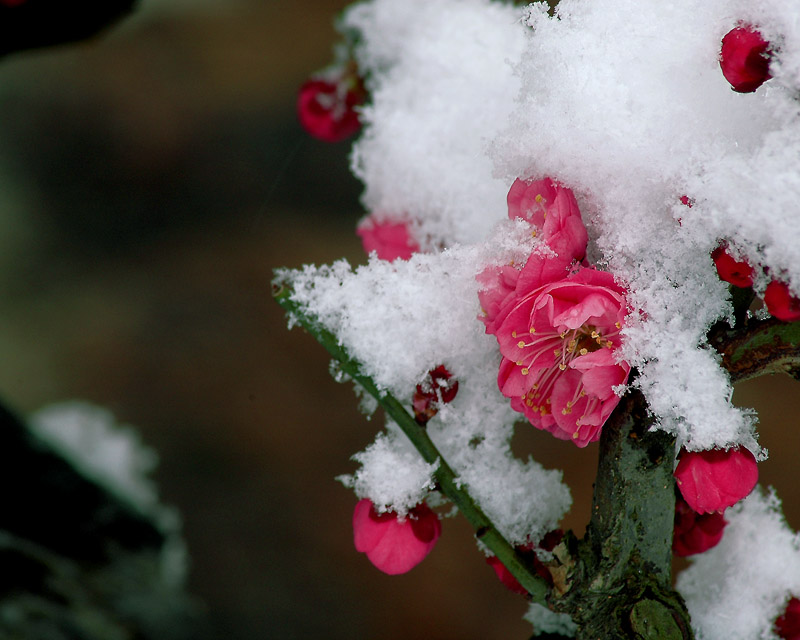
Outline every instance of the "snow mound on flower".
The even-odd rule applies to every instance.
[[[494,337],[486,335],[479,319],[476,273],[482,264],[523,259],[537,243],[522,223],[506,222],[485,244],[452,248],[436,254],[415,254],[410,260],[391,263],[374,259],[353,270],[344,260],[324,267],[305,266],[302,270],[278,272],[277,281],[293,287],[292,300],[339,338],[340,343],[382,390],[389,392],[409,407],[416,387],[430,370],[443,363],[460,384],[455,400],[443,406],[426,427],[431,438],[481,507],[512,543],[536,540],[557,525],[572,501],[558,471],[547,471],[534,461],[522,462],[511,456],[509,444],[518,417],[498,389],[496,380],[500,358]],[[368,497],[381,506],[403,513],[414,506],[429,488],[432,469],[413,453],[404,435],[392,433],[388,436],[379,435],[376,443],[356,457],[363,466],[350,481],[360,497]],[[397,468],[402,460],[412,461],[410,470]]]
[[[698,640],[731,640],[778,639],[772,628],[773,622],[783,611],[790,596],[800,594],[800,536],[788,528],[780,512],[780,502],[773,491],[765,494],[759,488],[745,500],[726,511],[725,516],[729,522],[719,545],[694,558],[691,566],[678,576],[677,587],[686,602]]]
[[[508,119],[520,86],[509,61],[521,57],[524,46],[524,32],[518,7],[486,0],[378,0],[354,5],[344,13],[343,27],[360,32],[356,55],[360,70],[366,74],[372,103],[363,109],[364,136],[354,145],[352,163],[355,174],[365,182],[363,202],[368,211],[413,222],[414,233],[423,250],[437,245],[479,241],[504,214],[508,183],[492,176],[492,162],[485,152],[486,145]]]
[[[342,476],[338,478],[346,486],[353,488],[358,498],[367,498],[374,504],[377,511],[381,513],[391,510],[403,517],[414,506],[422,502],[435,485],[432,475],[438,465],[425,463],[416,450],[398,428],[390,423],[391,431],[387,434],[378,434],[376,441],[353,458],[362,465],[353,476]]]

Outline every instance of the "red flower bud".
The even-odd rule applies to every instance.
[[[764,302],[770,314],[779,319],[788,322],[800,320],[800,299],[791,294],[788,286],[785,282],[774,280],[767,287],[764,296]]]
[[[771,55],[769,44],[762,36],[760,32],[748,25],[744,25],[734,28],[723,37],[719,61],[723,75],[731,85],[733,90],[742,93],[754,92],[758,87],[771,77],[769,70],[769,63]]]
[[[428,378],[421,384],[417,385],[412,402],[416,422],[422,425],[426,424],[438,411],[439,404],[445,404],[451,402],[456,396],[458,389],[458,380],[451,380],[452,375],[442,364],[428,372]]]
[[[346,68],[338,78],[312,78],[302,85],[299,92],[297,106],[298,116],[301,124],[308,133],[316,138],[326,142],[337,142],[345,139],[356,133],[360,129],[361,125],[356,107],[364,102],[366,95],[360,80],[356,74]]]
[[[712,512],[720,512],[747,496],[756,485],[758,478],[757,463],[752,453],[744,448],[733,448],[726,450],[715,449],[695,452],[683,451],[674,474],[679,491],[691,509],[700,514]]]
[[[441,533],[441,524],[437,515],[424,503],[415,506],[402,521],[392,512],[378,514],[370,500],[362,499],[356,505],[353,517],[354,543],[357,551],[365,553],[372,564],[386,574],[396,575],[408,572],[425,558],[434,547]]]
[[[518,553],[532,564],[536,573],[551,585],[553,584],[552,575],[545,565],[538,558],[534,550],[538,548],[551,552],[564,536],[562,529],[558,529],[547,533],[539,543],[537,547],[530,543],[516,548]],[[501,583],[510,590],[521,595],[527,595],[527,591],[495,555],[486,558],[486,563],[491,566]]]
[[[800,600],[796,597],[792,597],[789,601],[783,614],[775,621],[775,631],[779,636],[785,640],[800,640]]]
[[[699,514],[692,510],[683,498],[678,494],[676,501],[673,541],[673,554],[682,557],[701,553],[717,545],[722,538],[724,527],[728,524],[722,513],[716,512],[705,514]]]
[[[711,252],[711,257],[715,264],[718,274],[721,279],[738,287],[746,288],[752,286],[754,269],[746,260],[738,261],[730,255],[726,245],[721,245]]]

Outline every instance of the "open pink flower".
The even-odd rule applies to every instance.
[[[535,427],[546,430],[561,439],[568,439],[581,448],[598,439],[601,428],[619,401],[612,387],[626,383],[630,368],[628,364],[615,362],[614,351],[620,344],[619,335],[626,312],[625,292],[609,273],[587,267],[558,279],[553,276],[565,273],[563,262],[533,255],[520,273],[513,305],[495,331],[502,356],[498,380],[501,392],[510,399],[512,408],[523,413]]]
[[[493,334],[497,325],[502,321],[510,310],[516,298],[516,288],[520,273],[516,265],[489,266],[476,277],[482,287],[478,295],[483,314],[479,318],[486,327],[486,333]]]
[[[408,572],[425,558],[434,547],[441,533],[441,524],[438,517],[426,504],[422,503],[413,508],[403,520],[399,519],[396,513],[391,512],[378,514],[370,500],[362,499],[356,505],[353,517],[354,543],[357,551],[365,553],[372,564],[386,574],[396,575]]]
[[[787,283],[777,280],[773,280],[766,288],[764,296],[764,302],[770,314],[779,319],[788,322],[792,322],[800,320],[800,299],[791,294]]]
[[[381,260],[393,261],[398,259],[408,260],[414,253],[419,251],[419,246],[414,240],[409,232],[407,223],[403,221],[380,220],[373,215],[369,215],[360,222],[356,230],[357,234],[361,239],[365,252],[370,253],[374,251]]]
[[[733,90],[742,93],[754,92],[762,84],[771,77],[769,70],[770,55],[769,42],[765,40],[759,31],[749,25],[742,25],[731,30],[723,37],[719,60],[722,73],[731,85]]]
[[[357,107],[365,101],[366,93],[360,80],[353,66],[347,66],[337,75],[313,77],[303,84],[298,92],[297,111],[299,120],[305,131],[317,139],[327,142],[339,142],[358,132],[361,126]]]
[[[522,218],[538,229],[542,237],[551,249],[563,258],[582,260],[585,256],[588,237],[574,194],[571,190],[562,186],[550,178],[546,177],[535,181],[516,179],[507,194],[508,214],[509,219]]]
[[[678,464],[674,472],[678,488],[690,508],[699,514],[722,511],[747,496],[756,485],[758,478],[757,463],[752,453],[744,448],[733,448],[726,450],[716,449],[700,451],[682,451]]]
[[[784,612],[775,622],[775,631],[779,637],[785,640],[800,640],[800,600],[796,597],[792,597],[789,601]]]
[[[719,276],[722,280],[739,287],[745,288],[752,286],[754,270],[747,260],[736,260],[728,251],[727,245],[723,244],[716,248],[711,254]]]
[[[455,397],[458,391],[458,383],[444,365],[440,365],[429,371],[425,381],[421,384],[417,385],[412,401],[415,419],[417,423],[424,425],[434,416],[438,413],[439,405],[451,402]]]
[[[697,514],[679,494],[676,501],[673,541],[672,549],[675,555],[684,557],[701,553],[717,545],[722,538],[724,527],[728,524],[722,513],[718,512],[703,514]]]

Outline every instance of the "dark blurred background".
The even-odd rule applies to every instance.
[[[350,520],[356,498],[333,479],[356,468],[348,458],[371,442],[382,422],[361,416],[352,390],[331,380],[324,350],[300,330],[288,331],[281,310],[269,299],[272,267],[365,259],[352,229],[362,213],[358,200],[360,185],[348,172],[348,143],[327,145],[306,137],[295,120],[294,94],[307,75],[328,63],[336,36],[331,23],[344,0],[150,0],[116,28],[88,42],[13,55],[0,60],[0,394],[14,408],[27,413],[54,401],[79,398],[110,408],[122,422],[136,425],[162,459],[157,475],[164,501],[180,508],[191,558],[188,589],[205,604],[207,638],[449,639],[474,640],[528,638],[531,627],[521,619],[527,603],[497,583],[461,518],[446,519],[440,543],[428,559],[407,575],[388,578],[352,548]],[[763,482],[777,486],[793,528],[800,528],[800,501],[795,460],[800,449],[795,403],[800,386],[787,378],[772,378],[737,388],[736,401],[760,410],[762,442],[772,458],[760,466]],[[596,448],[579,450],[531,429],[520,429],[514,449],[564,471],[576,502],[564,525],[581,533],[588,517]]]

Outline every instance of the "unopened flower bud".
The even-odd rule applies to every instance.
[[[438,411],[438,406],[452,401],[456,396],[458,389],[458,381],[452,379],[452,375],[442,364],[428,372],[428,378],[422,383],[417,386],[412,402],[416,421],[424,426]]]
[[[701,553],[717,545],[723,536],[723,531],[727,523],[722,513],[716,512],[704,514],[699,514],[692,510],[681,495],[676,495],[676,502],[673,541],[673,553],[678,556],[683,557]]]
[[[785,640],[800,640],[800,600],[796,597],[792,597],[789,601],[784,612],[775,622],[775,631],[779,637]]]
[[[758,478],[757,463],[752,453],[744,448],[732,448],[727,450],[716,449],[700,451],[683,451],[674,474],[679,491],[691,509],[700,514],[722,511],[747,496],[756,485]]]
[[[758,87],[771,77],[769,70],[770,57],[769,42],[762,37],[761,33],[749,25],[742,25],[731,30],[723,37],[719,61],[723,75],[731,85],[733,90],[742,93],[754,92]]]
[[[722,245],[713,250],[711,255],[720,278],[725,281],[738,287],[745,288],[752,286],[754,269],[746,259],[742,260],[737,260],[731,256],[726,245]]]
[[[401,520],[396,513],[390,512],[379,514],[370,500],[362,499],[356,505],[353,517],[354,543],[357,551],[365,553],[372,564],[386,574],[396,575],[408,572],[423,560],[434,547],[441,533],[441,524],[437,515],[424,503],[417,505]]]
[[[800,299],[790,293],[789,287],[787,283],[777,280],[773,280],[767,287],[764,296],[764,302],[770,314],[779,319],[788,322],[800,320]]]
[[[327,142],[339,142],[358,132],[361,125],[356,107],[364,102],[366,94],[360,79],[353,68],[347,67],[341,71],[340,75],[313,77],[301,86],[298,96],[297,109],[300,122],[304,129],[315,138]]]

